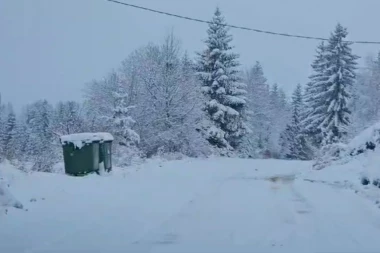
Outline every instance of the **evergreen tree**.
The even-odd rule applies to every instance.
[[[270,119],[270,134],[268,142],[269,142],[268,147],[268,151],[270,151],[273,157],[281,157],[281,149],[279,141],[281,134],[285,129],[290,120],[290,114],[289,105],[286,96],[285,92],[275,83],[271,88],[270,93],[270,115],[269,113]]]
[[[279,107],[279,88],[277,83],[274,83],[271,88],[270,91],[270,104],[272,111],[276,111]]]
[[[270,110],[269,85],[267,84],[267,80],[264,75],[263,69],[260,63],[256,61],[256,63],[250,70],[246,72],[245,79],[246,84],[247,82],[247,107],[248,123],[251,129],[251,133],[246,135],[246,141],[248,146],[246,147],[249,156],[255,156],[255,153],[260,153],[268,148],[268,144],[270,133],[270,127],[271,120],[270,116],[271,112]]]
[[[240,143],[241,139],[245,134],[247,129],[243,119],[246,102],[245,94],[246,94],[245,85],[241,82],[237,68],[239,66],[238,55],[232,52],[232,48],[230,44],[232,40],[232,36],[228,32],[225,20],[218,7],[207,31],[209,38],[205,41],[207,48],[199,56],[198,69],[203,88],[202,89],[207,98],[205,110],[213,124],[207,129],[207,139],[211,144],[221,148],[236,148]]]
[[[58,159],[58,158],[61,153],[61,148],[58,144],[59,140],[58,137],[54,138],[53,131],[53,107],[45,100],[40,100],[27,107],[26,123],[28,130],[29,140],[28,144],[26,148],[28,154],[30,158],[34,160],[34,164],[32,169],[38,171],[51,171],[54,164]]]
[[[372,91],[370,92],[372,95],[375,106],[375,110],[374,114],[377,122],[380,118],[380,51],[377,56],[373,61],[373,63],[371,67],[371,71],[370,86],[372,87]],[[375,96],[372,94],[376,94]]]
[[[6,121],[7,117],[5,105],[2,104],[1,95],[0,93],[0,163],[4,157],[4,153],[5,149],[4,150],[2,139],[4,138],[5,132]]]
[[[282,131],[279,138],[280,154],[280,158],[293,159],[291,149],[293,140],[294,140],[296,130],[293,128],[291,127],[293,126],[292,124],[288,124],[283,132]]]
[[[112,92],[112,94],[114,101],[114,105],[111,116],[105,115],[104,118],[107,119],[107,123],[109,126],[109,130],[113,135],[117,144],[115,151],[116,161],[119,166],[127,166],[132,164],[132,160],[140,156],[138,146],[140,142],[140,136],[131,128],[135,125],[135,121],[131,115],[131,110],[135,107],[128,104],[129,101],[126,84],[124,83],[115,72],[110,75],[114,75],[114,80],[117,84],[117,89]]]
[[[295,89],[292,96],[292,120],[295,125],[300,125],[301,113],[302,108],[303,110],[303,101],[302,96],[303,98],[302,89],[302,88],[300,84],[298,84]]]
[[[281,133],[280,140],[280,144],[282,152],[282,156],[289,159],[296,159],[305,160],[310,159],[311,153],[310,147],[309,147],[304,135],[302,132],[301,117],[301,113],[303,108],[302,89],[300,84],[298,84],[292,95],[292,115],[291,122],[286,127],[285,131]]]
[[[10,159],[14,158],[16,151],[16,117],[11,104],[9,104],[8,107],[8,114],[4,129],[4,131],[2,137],[2,143],[4,155],[6,158]]]
[[[311,65],[313,73],[309,77],[309,81],[306,85],[304,96],[305,107],[302,113],[302,123],[305,135],[316,148],[319,148],[322,142],[322,135],[320,126],[324,118],[317,116],[323,114],[325,107],[325,102],[321,96],[318,95],[324,91],[324,87],[323,83],[327,80],[324,74],[327,65],[325,56],[326,52],[326,48],[324,42],[321,42],[318,46],[316,51],[316,55],[315,59]]]
[[[376,73],[375,75],[379,81],[380,79],[380,52],[378,52],[376,59],[374,61],[374,68],[376,69]]]
[[[29,134],[29,130],[26,123],[22,118],[23,117],[18,117],[20,118],[17,122],[16,127],[16,131],[15,146],[17,160],[24,161],[28,160],[28,148],[30,140]]]
[[[113,124],[114,134],[118,140],[120,145],[126,146],[128,147],[132,146],[136,146],[140,141],[140,137],[133,129],[132,131],[132,126],[135,122],[130,115],[130,111],[134,106],[127,106],[128,95],[121,81],[118,81],[118,86],[117,90],[113,93],[115,101],[115,106],[113,110],[113,114],[112,118]]]
[[[66,102],[59,102],[56,107],[54,111],[54,122],[53,124],[54,132],[60,135],[76,133],[82,132],[83,128],[83,120],[80,114],[81,106],[80,104],[74,101],[70,101]]]
[[[338,24],[333,34],[332,34],[326,47],[326,68],[324,72],[325,80],[323,83],[324,90],[317,96],[324,99],[326,107],[322,115],[323,121],[320,126],[322,130],[323,138],[323,144],[327,144],[336,143],[342,140],[347,136],[348,128],[351,122],[350,119],[351,111],[349,108],[349,103],[351,98],[351,94],[355,78],[356,61],[358,57],[352,54],[351,43],[344,42],[344,40],[348,34],[347,29]]]
[[[311,77],[306,92],[306,98],[307,108],[305,121],[306,129],[309,133],[317,135],[321,133],[318,138],[322,139],[322,144],[325,145],[340,142],[346,138],[350,121],[351,110],[349,109],[352,89],[355,78],[355,68],[357,56],[353,55],[350,47],[351,43],[343,41],[347,35],[347,29],[338,24],[335,29],[326,45],[321,44],[318,49],[318,55],[312,66],[315,73]]]
[[[353,126],[351,130],[352,137],[366,128],[374,124],[379,121],[380,117],[380,52],[377,57],[369,59],[366,63],[366,67],[360,72],[358,74],[353,96],[353,109],[352,107],[353,115]]]

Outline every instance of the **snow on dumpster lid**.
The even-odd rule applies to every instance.
[[[104,133],[79,133],[67,135],[64,135],[60,137],[61,143],[62,145],[70,143],[73,143],[76,147],[80,148],[86,143],[91,143],[97,141],[101,142],[108,141],[113,141],[113,136],[109,133]]]

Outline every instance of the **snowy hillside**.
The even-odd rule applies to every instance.
[[[0,170],[0,213],[2,213],[7,212],[7,208],[11,207],[23,209],[23,205],[13,196],[9,189],[8,190],[9,186],[8,177],[4,174],[6,174],[4,170],[3,169],[5,167],[10,167],[10,165],[8,164],[3,163],[0,167],[2,168],[2,170]],[[17,174],[17,170],[15,173]]]
[[[310,170],[307,174],[321,183],[340,185],[340,187],[347,188],[353,190],[357,193],[366,198],[380,207],[380,171],[379,167],[380,161],[380,123],[377,123],[364,130],[356,136],[346,145],[341,145],[342,147],[340,157],[332,162],[328,161],[330,164],[320,171]]]
[[[346,176],[347,172],[338,174],[338,167],[310,173],[311,162],[272,160],[254,160],[213,158],[209,159],[187,160],[167,162],[154,161],[124,170],[117,169],[109,176],[70,177],[65,175],[41,173],[24,174],[2,164],[1,170],[11,184],[9,189],[24,205],[24,210],[8,208],[8,213],[0,214],[0,252],[14,253],[71,252],[241,252],[375,252],[380,246],[377,236],[380,226],[380,211],[372,202],[348,188],[342,187],[340,182],[333,182],[338,179],[357,180]],[[323,183],[320,175],[325,175],[329,183]],[[354,168],[343,168],[348,171]]]

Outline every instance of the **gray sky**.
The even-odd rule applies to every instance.
[[[141,11],[110,3],[103,0],[0,0],[0,91],[4,100],[13,102],[16,108],[44,97],[53,103],[62,100],[79,100],[82,96],[81,91],[85,83],[95,78],[100,78],[113,68],[117,68],[120,62],[133,50],[151,41],[162,42],[164,35],[172,30],[181,39],[184,49],[191,53],[203,48],[202,41],[206,36],[207,25]],[[228,23],[244,26],[275,31],[323,37],[327,37],[338,21],[348,28],[351,40],[369,40],[380,41],[380,33],[378,32],[380,1],[376,0],[207,0],[124,0],[129,2],[174,13],[206,19],[210,19],[216,6],[220,7]],[[310,65],[318,42],[278,37],[244,31],[231,30],[237,52],[241,54],[241,62],[244,68],[254,64],[256,60],[261,61],[269,81],[278,83],[289,91],[298,83],[305,83],[310,72]],[[372,45],[354,45],[354,52],[363,57],[380,50],[380,46]]]

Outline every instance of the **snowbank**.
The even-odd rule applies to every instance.
[[[342,143],[335,143],[326,146],[321,149],[318,157],[313,165],[313,169],[320,170],[330,166],[334,164],[343,164],[347,162],[349,157],[348,146]]]
[[[12,166],[7,162],[3,162],[0,166],[0,211],[2,207],[13,207],[21,209],[23,208],[23,206],[13,195],[9,190],[9,186],[14,177],[15,176],[8,176],[8,174],[11,175],[19,174],[20,172],[18,171]],[[11,171],[14,170],[14,173]]]
[[[349,163],[358,156],[360,156],[363,154],[370,154],[375,151],[380,156],[380,151],[375,149],[380,143],[380,121],[364,130],[351,140],[348,144],[338,143],[332,144],[325,147],[320,151],[321,154],[312,167],[315,169],[321,169],[337,165]]]
[[[9,191],[7,186],[1,183],[0,184],[0,207],[13,207],[21,209],[23,208],[23,206],[20,202],[15,199],[13,195]]]
[[[109,141],[113,141],[113,136],[109,133],[78,133],[76,134],[64,135],[60,137],[61,142],[62,146],[70,143],[74,144],[77,148],[81,148],[86,144],[88,144],[97,141],[102,142]]]
[[[338,144],[330,148],[330,152],[326,152],[326,155],[315,162],[312,168],[323,168],[323,170],[313,170],[305,173],[305,177],[311,179],[315,182],[323,183],[337,187],[348,188],[376,203],[380,206],[380,152],[380,148],[376,148],[380,145],[380,122],[361,132],[346,145]]]
[[[380,144],[380,122],[377,123],[369,127],[363,131],[350,141],[348,145],[349,148],[354,149],[364,148],[367,142],[368,143]]]

